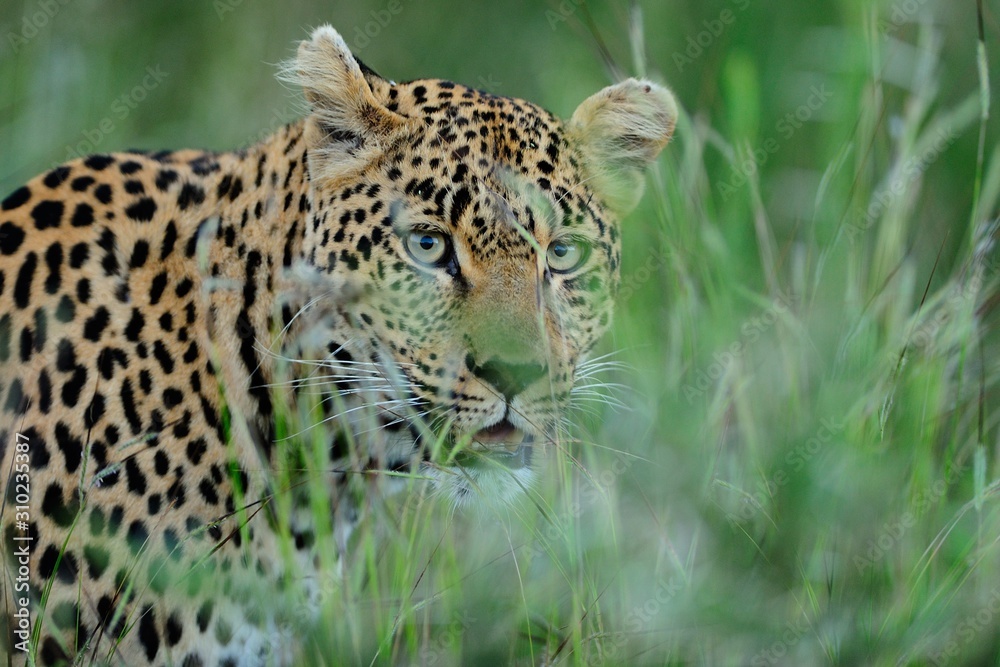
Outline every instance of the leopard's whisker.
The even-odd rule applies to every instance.
[[[338,421],[347,415],[366,410],[372,410],[374,407],[382,410],[388,410],[388,408],[397,408],[407,404],[407,399],[389,399],[391,400],[380,401],[364,404],[349,408],[311,424],[296,432],[278,439],[278,441],[285,441],[300,437],[313,429],[325,424]]]

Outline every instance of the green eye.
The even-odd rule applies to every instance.
[[[447,238],[444,234],[433,231],[411,231],[404,240],[405,247],[413,259],[422,264],[431,266],[440,264],[447,254],[449,245]]]
[[[550,270],[555,273],[564,273],[572,271],[581,266],[587,257],[589,248],[581,241],[574,239],[555,240],[549,245],[546,255],[547,263]]]

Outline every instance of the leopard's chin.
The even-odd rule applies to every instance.
[[[436,469],[432,474],[437,491],[447,497],[455,507],[486,510],[506,508],[516,503],[525,497],[538,478],[537,468],[527,464],[514,466],[507,461],[488,455],[479,457],[473,461],[456,462],[451,466]]]
[[[524,498],[539,476],[540,460],[536,450],[542,441],[538,435],[519,429],[505,418],[493,424],[482,428],[469,436],[464,436],[468,443],[444,465],[429,465],[426,469],[438,492],[449,499],[455,507],[488,509],[507,507]]]

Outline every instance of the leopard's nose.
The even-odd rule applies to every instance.
[[[544,365],[529,363],[509,363],[496,358],[488,360],[484,365],[478,365],[470,353],[466,358],[466,365],[475,376],[501,393],[508,402],[534,382],[545,375],[547,369]]]

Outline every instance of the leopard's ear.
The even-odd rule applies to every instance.
[[[310,38],[300,44],[296,58],[286,69],[285,78],[302,85],[312,112],[307,120],[305,139],[310,152],[310,170],[314,178],[331,178],[350,172],[367,164],[400,132],[406,128],[410,120],[388,109],[379,99],[372,86],[388,88],[390,84],[370,70],[363,67],[353,55],[341,35],[328,24],[315,29]]]
[[[671,92],[665,88],[652,82],[632,78],[606,88],[588,98],[577,108],[569,122],[569,133],[582,149],[591,189],[619,215],[624,215],[633,209],[641,196],[644,184],[643,169],[656,158],[673,134],[678,114],[676,102]]]

